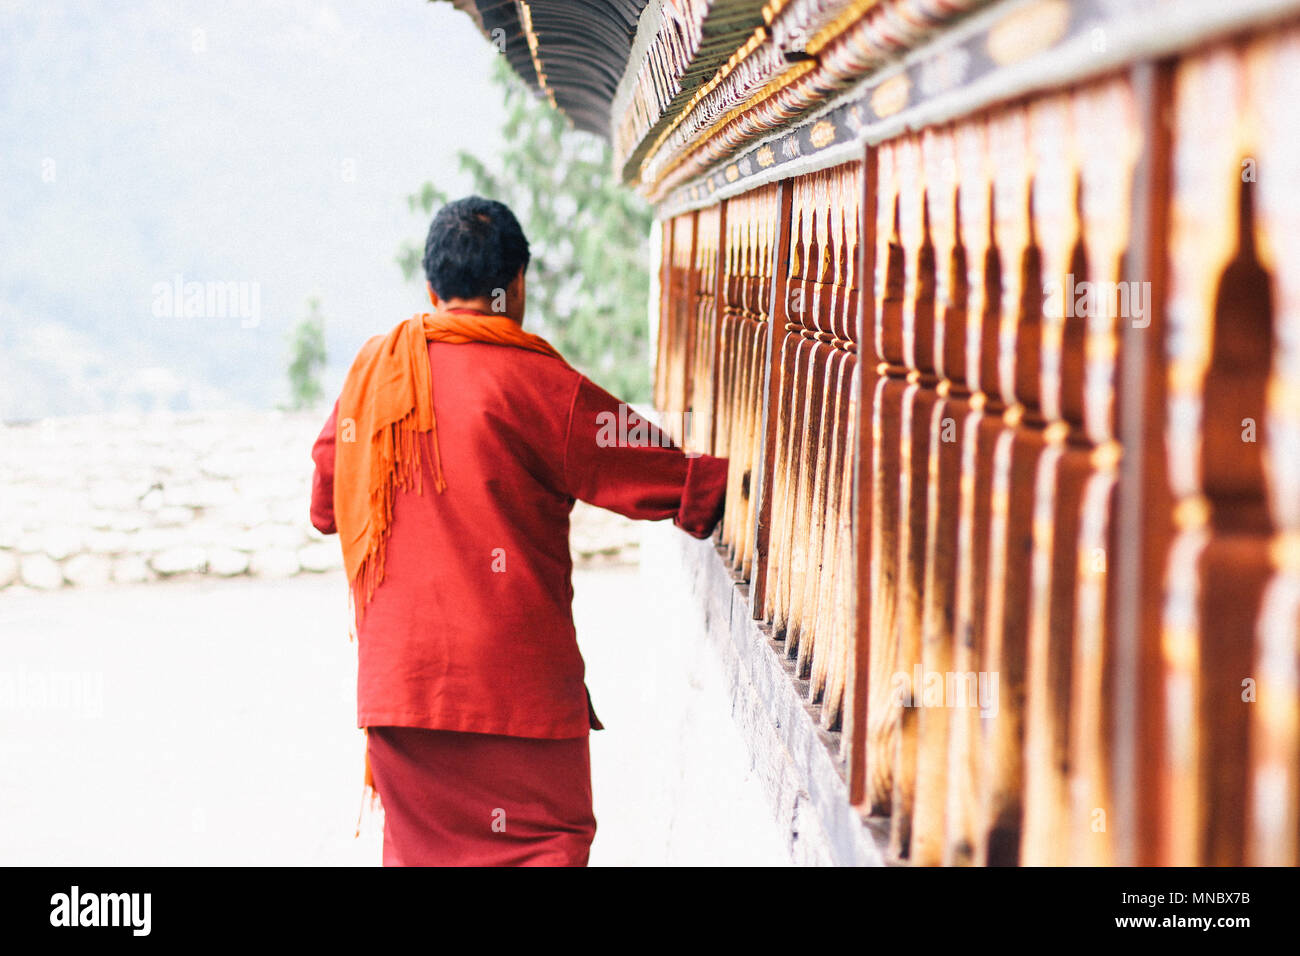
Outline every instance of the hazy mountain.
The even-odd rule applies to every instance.
[[[487,80],[494,51],[450,5],[409,0],[360,3],[234,1],[222,3],[0,3],[0,420],[132,407],[270,406],[284,398],[287,333],[315,294],[327,316],[332,393],[361,341],[423,307],[422,289],[404,283],[393,259],[402,240],[420,236],[427,224],[408,212],[404,197],[430,178],[454,194],[467,188],[451,157],[465,144],[492,147],[499,141],[500,105]]]

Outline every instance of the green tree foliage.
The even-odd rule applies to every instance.
[[[291,359],[288,369],[292,409],[303,409],[312,407],[320,401],[323,395],[321,375],[325,367],[327,354],[325,340],[324,317],[320,312],[319,299],[313,298],[309,300],[309,313],[297,323],[290,336]]]
[[[533,252],[528,275],[528,328],[546,337],[572,364],[608,390],[631,402],[647,401],[650,395],[646,309],[649,291],[647,242],[652,219],[648,206],[630,190],[620,186],[614,174],[610,147],[601,138],[572,129],[562,113],[527,89],[500,56],[492,80],[503,93],[507,116],[503,131],[506,148],[498,167],[464,149],[458,155],[460,169],[470,175],[475,193],[508,204],[520,220]],[[433,183],[427,183],[408,199],[409,207],[430,217],[449,197]],[[422,279],[423,244],[407,243],[397,258],[408,280]]]

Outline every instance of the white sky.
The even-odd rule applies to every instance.
[[[360,341],[422,308],[422,288],[404,282],[393,260],[403,239],[421,239],[427,224],[407,211],[405,196],[429,178],[454,196],[468,190],[453,157],[460,147],[491,156],[498,144],[502,109],[488,78],[495,52],[451,4],[406,0],[231,0],[218,4],[181,0],[0,2],[0,419],[122,408],[134,390],[172,387],[191,405],[268,405],[285,398],[286,333],[316,294],[329,321],[330,391],[335,390]],[[239,319],[154,317],[154,286],[180,273],[186,281],[259,283],[261,316],[256,328],[242,328]]]

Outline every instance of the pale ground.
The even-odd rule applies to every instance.
[[[362,737],[354,725],[355,648],[347,639],[345,586],[339,573],[282,580],[202,580],[0,596],[0,865],[375,865],[380,855],[379,829],[370,821],[358,840],[353,835],[360,798]],[[788,858],[732,721],[717,659],[694,632],[695,620],[670,576],[654,582],[635,568],[575,574],[575,612],[595,707],[607,728],[591,738],[597,830],[592,865],[665,864],[784,865]],[[648,549],[677,531],[655,525],[645,537]],[[31,695],[42,687],[51,692],[46,700]]]

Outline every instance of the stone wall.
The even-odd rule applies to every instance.
[[[142,583],[180,577],[282,577],[339,569],[342,561],[336,538],[319,534],[310,524],[308,513],[312,466],[309,450],[324,420],[324,413],[233,412],[63,418],[0,428],[0,589],[36,589]],[[572,544],[577,565],[636,562],[638,536],[630,521],[580,504],[575,508]]]

